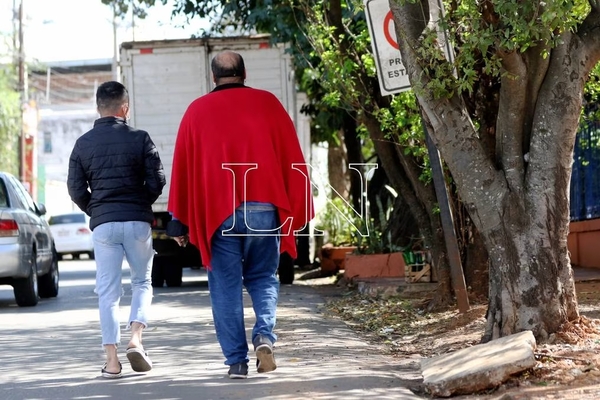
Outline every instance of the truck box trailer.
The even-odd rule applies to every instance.
[[[166,225],[171,219],[167,209],[173,155],[176,136],[182,116],[190,103],[195,99],[211,91],[214,87],[211,74],[210,63],[215,54],[224,50],[236,51],[244,58],[247,74],[246,85],[270,91],[279,99],[296,125],[305,157],[309,160],[310,142],[308,125],[300,114],[294,79],[292,61],[282,45],[270,45],[268,34],[254,36],[123,42],[120,47],[120,71],[121,81],[129,90],[132,126],[148,131],[158,150],[165,170],[167,184],[162,194],[153,206],[155,221],[153,228],[153,240],[156,253],[153,266],[152,279],[153,286],[162,287],[166,281],[167,286],[180,286],[182,282],[182,267],[201,267],[198,249],[190,245],[182,249],[165,233]],[[284,283],[291,283],[288,266]],[[285,275],[280,272],[280,278]]]

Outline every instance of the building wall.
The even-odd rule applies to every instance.
[[[77,138],[92,128],[94,121],[98,115],[92,104],[57,106],[50,106],[40,109],[40,119],[38,125],[37,147],[38,151],[38,201],[45,204],[49,215],[59,214],[76,210],[77,206],[71,202],[66,185],[68,170],[69,158],[74,145]]]
[[[600,242],[600,219],[592,219],[583,221],[575,222],[570,222],[570,230],[567,241],[569,251],[572,265],[580,267],[595,268],[600,268],[600,252],[598,252],[597,247]]]
[[[71,201],[66,187],[69,157],[77,138],[92,128],[94,122],[98,117],[95,104],[95,94],[99,84],[112,79],[111,64],[112,60],[83,60],[52,63],[31,73],[29,84],[32,96],[38,104],[38,121],[35,147],[37,154],[37,186],[37,202],[45,204],[49,216],[79,209]]]

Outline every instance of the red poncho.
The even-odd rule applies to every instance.
[[[175,146],[168,207],[173,216],[189,227],[189,241],[199,248],[204,266],[210,268],[211,252],[211,238],[217,229],[244,200],[271,203],[277,207],[281,223],[292,217],[291,230],[282,229],[281,252],[287,251],[293,258],[297,256],[294,231],[303,228],[314,215],[310,181],[306,166],[293,123],[280,101],[270,92],[237,85],[232,87],[220,88],[199,98],[190,104],[181,121]]]

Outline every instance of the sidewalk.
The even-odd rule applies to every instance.
[[[173,399],[343,399],[420,399],[406,387],[418,384],[421,380],[418,360],[400,360],[384,355],[382,348],[365,342],[342,321],[325,315],[323,305],[326,297],[341,295],[341,289],[329,286],[281,285],[277,327],[278,340],[275,347],[275,354],[278,365],[277,371],[266,374],[256,374],[254,354],[250,354],[250,368],[248,380],[231,380],[226,377],[227,367],[223,365],[223,358],[216,340],[208,303],[202,300],[198,306],[203,307],[196,317],[185,313],[174,315],[162,324],[160,330],[148,337],[146,342],[151,347],[156,369],[147,376],[132,377],[131,382],[139,382],[145,391],[159,385],[177,387],[177,396],[169,395]],[[253,314],[249,297],[245,294],[247,328],[253,325]],[[156,307],[171,306],[160,301]],[[194,304],[197,298],[189,298]],[[160,344],[170,342],[168,347]],[[208,291],[202,295],[208,296]]]
[[[574,274],[574,278],[576,282],[600,281],[600,268],[591,268],[577,267],[573,267]]]

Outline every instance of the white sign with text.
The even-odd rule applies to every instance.
[[[372,50],[374,54],[380,88],[383,95],[387,95],[397,93],[411,89],[408,73],[402,61],[396,34],[393,16],[389,6],[389,0],[365,0],[365,13],[372,44]],[[438,31],[438,41],[448,60],[453,61],[453,52],[445,32],[441,30],[438,23],[444,14],[442,0],[429,0],[431,23],[435,24]]]

